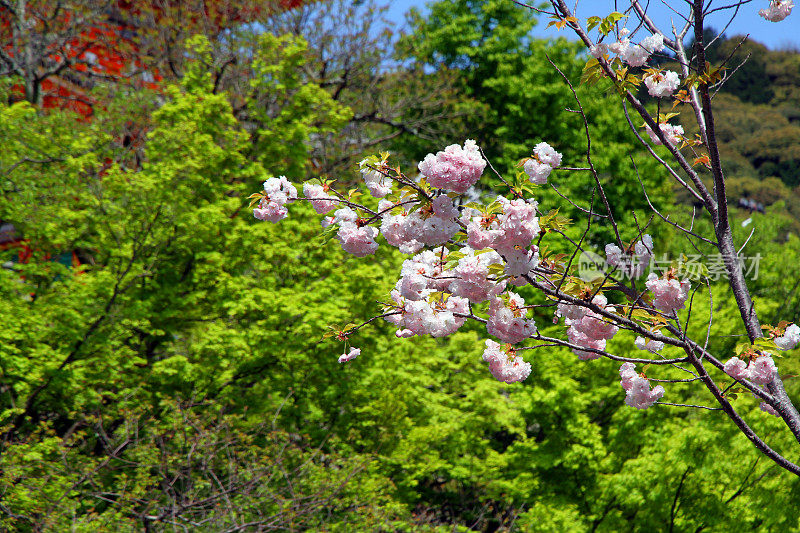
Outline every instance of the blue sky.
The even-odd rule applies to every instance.
[[[793,13],[784,21],[777,23],[769,22],[758,16],[758,10],[768,5],[768,0],[753,0],[741,7],[738,15],[725,34],[729,36],[740,34],[750,34],[750,38],[766,45],[772,49],[792,47],[800,50],[800,2]],[[650,0],[651,5],[648,12],[659,26],[670,26],[670,18],[675,19],[676,27],[683,21],[664,4],[672,6],[682,13],[686,11],[685,2],[681,0]],[[614,2],[609,0],[580,0],[578,14],[583,20],[592,15],[602,15],[613,11]],[[390,2],[388,18],[398,23],[402,21],[404,13],[413,6],[424,10],[426,0],[395,0]],[[727,22],[730,17],[721,13],[711,14],[710,25],[720,30]],[[538,25],[534,30],[536,35],[544,37],[558,36],[559,32],[552,28],[545,30],[546,22]],[[714,0],[712,7],[733,4],[734,0]],[[560,33],[569,37],[565,30]],[[570,6],[575,2],[569,1]]]

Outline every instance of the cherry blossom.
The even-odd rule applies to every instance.
[[[465,192],[478,181],[486,165],[486,161],[482,157],[475,141],[467,140],[462,148],[457,145],[450,145],[435,155],[428,154],[418,167],[421,174],[426,177],[428,181],[432,186],[446,190],[461,193]]]
[[[738,380],[749,380],[760,385],[765,385],[771,382],[777,369],[771,356],[767,354],[762,354],[753,359],[749,364],[737,357],[733,357],[726,362],[723,368],[726,374]]]
[[[562,159],[562,155],[545,142],[541,142],[534,147],[533,153],[533,157],[526,159],[523,165],[523,169],[529,177],[531,182],[537,184],[545,184],[550,173],[561,164]]]
[[[581,331],[591,339],[610,339],[616,334],[619,328],[609,320],[592,310],[588,310],[578,319],[566,319],[567,325]],[[599,294],[592,299],[593,304],[613,313],[615,310],[613,306],[608,306],[606,296]]]
[[[356,223],[358,219],[358,214],[353,210],[349,207],[344,207],[335,211],[333,216],[331,218],[331,223],[335,224],[350,223]]]
[[[500,381],[508,383],[513,383],[525,380],[530,375],[531,369],[531,364],[524,361],[509,345],[504,346],[488,338],[485,342],[486,347],[483,353],[483,360],[489,364],[489,369],[493,377]]]
[[[389,214],[385,214],[382,219],[380,231],[386,239],[389,244],[399,248],[402,253],[410,254],[418,252],[423,248],[424,244],[421,240],[424,226],[424,221],[421,217],[418,212],[411,213],[404,211],[400,214],[395,215]]]
[[[385,320],[399,327],[396,336],[404,338],[416,335],[430,335],[434,337],[441,337],[451,334],[463,325],[470,312],[468,299],[457,295],[444,294],[453,280],[443,269],[444,248],[437,253],[431,250],[426,250],[403,262],[401,277],[389,295],[400,313],[385,316]]]
[[[607,263],[611,266],[617,267],[625,275],[629,277],[638,277],[642,275],[647,268],[653,255],[653,243],[651,235],[645,234],[624,252],[616,244],[606,244],[605,251],[607,258]]]
[[[683,309],[686,301],[691,284],[688,279],[681,281],[675,278],[670,270],[665,276],[660,278],[654,273],[649,274],[646,286],[654,294],[653,305],[658,309],[668,314],[670,314],[679,309]]]
[[[791,324],[786,329],[783,335],[774,339],[775,344],[777,345],[778,349],[783,351],[790,350],[796,347],[799,342],[800,344],[800,327],[795,324]]]
[[[326,193],[323,185],[305,183],[303,186],[303,193],[307,200],[308,198],[312,206],[318,214],[326,214],[335,208],[336,202],[334,198]]]
[[[770,4],[768,8],[759,10],[759,15],[765,19],[772,22],[778,22],[783,20],[790,15],[791,12],[794,5],[792,0],[770,0]]]
[[[644,39],[637,45],[631,43],[627,36],[630,32],[626,27],[619,31],[620,39],[616,42],[604,47],[596,46],[594,50],[589,51],[597,57],[609,51],[615,54],[623,61],[631,66],[640,67],[644,65],[652,54],[656,52],[660,52],[664,47],[663,37],[658,34],[649,36]]]
[[[671,124],[662,122],[658,125],[661,131],[667,140],[668,144],[674,146],[680,143],[684,134],[684,130],[682,126],[678,125],[674,126]],[[646,131],[653,143],[657,145],[661,145],[663,144],[657,135],[646,125]]]
[[[454,218],[445,218],[437,215],[427,217],[423,221],[422,230],[419,236],[420,240],[426,245],[433,246],[443,244],[450,240],[460,227]]]
[[[671,96],[680,84],[680,79],[678,73],[670,70],[665,72],[655,72],[644,77],[643,80],[648,89],[648,93],[652,96],[657,97],[666,97]]]
[[[258,207],[254,208],[253,214],[256,219],[269,221],[275,223],[288,216],[288,210],[283,205],[263,199],[259,203]]]
[[[578,328],[570,327],[567,331],[568,340],[572,344],[586,348],[586,350],[572,348],[573,352],[581,360],[592,360],[600,358],[601,354],[594,351],[588,351],[588,349],[602,351],[606,348],[606,339],[595,339],[591,338]]]
[[[357,257],[365,257],[363,256],[374,254],[378,247],[378,243],[375,240],[378,234],[378,229],[369,225],[359,226],[355,223],[345,221],[341,223],[337,235],[343,249],[347,252]]]
[[[468,245],[475,250],[481,250],[489,247],[493,244],[494,236],[493,231],[497,231],[499,224],[496,220],[496,217],[490,218],[476,217],[467,224]]]
[[[351,348],[349,352],[341,355],[338,359],[338,363],[344,363],[352,360],[356,358],[361,353],[361,349],[357,348]]]
[[[428,283],[423,274],[411,273],[400,278],[396,285],[396,289],[402,297],[407,300],[416,301],[424,299],[434,291],[428,288]]]
[[[452,279],[444,270],[444,261],[447,253],[446,249],[439,248],[435,250],[424,250],[411,258],[404,261],[401,268],[401,274],[403,277],[414,274],[422,275],[427,284],[427,288],[432,291],[447,291]]]
[[[458,209],[455,206],[452,199],[446,195],[440,195],[433,200],[431,204],[431,209],[435,215],[444,219],[455,219],[459,217]]]
[[[379,232],[390,245],[409,255],[383,307],[383,319],[396,326],[398,339],[427,334],[438,338],[456,332],[469,318],[485,323],[491,339],[486,341],[483,358],[495,378],[509,384],[527,379],[532,369],[511,345],[529,340],[538,347],[567,344],[581,360],[604,358],[641,361],[683,387],[704,386],[720,398],[705,369],[717,364],[719,343],[699,342],[689,336],[703,330],[709,340],[714,321],[709,318],[708,329],[696,327],[702,313],[687,313],[685,327],[676,312],[685,308],[691,286],[689,279],[678,279],[675,270],[647,276],[645,293],[641,284],[623,278],[642,276],[653,261],[653,239],[645,234],[629,245],[619,242],[606,245],[606,262],[621,274],[610,280],[586,280],[574,260],[584,247],[596,244],[595,220],[613,225],[619,241],[613,205],[602,180],[595,180],[594,193],[601,195],[607,214],[597,217],[592,203],[587,211],[567,197],[572,207],[587,215],[585,233],[562,231],[570,223],[549,204],[540,221],[537,200],[523,197],[527,188],[514,176],[497,176],[512,196],[495,198],[492,190],[469,191],[482,177],[487,164],[474,140],[427,155],[418,165],[420,176],[408,176],[387,163],[389,155],[370,156],[360,165],[365,187],[381,202],[358,205],[358,194],[329,196],[325,186],[303,186],[304,195],[321,215],[343,205],[322,222],[334,228],[344,250],[359,256],[375,253]],[[634,87],[639,76],[651,97],[671,97],[681,84],[680,74],[646,63],[665,47],[663,35],[635,4],[605,18],[591,17],[586,26],[598,27],[600,40],[609,40],[625,16],[637,21],[641,40],[625,28],[617,32],[616,42],[593,44],[585,82],[604,78],[623,96],[631,125],[644,119],[651,143],[670,147],[658,154],[645,147],[665,167],[683,170],[670,173],[717,226],[689,222],[688,229],[649,206],[675,229],[722,251],[734,249],[733,237],[727,227],[721,166],[693,171],[705,156],[715,163],[720,161],[712,127],[704,128],[716,87],[715,71],[705,72],[683,53],[682,38],[669,42],[670,56],[683,73],[699,76],[673,103],[658,106],[640,105]],[[781,381],[772,354],[759,351],[764,341],[724,363],[724,372],[740,382],[737,386],[770,398],[759,407],[774,416],[777,405],[796,437],[799,416],[786,396],[761,394],[760,387]],[[562,173],[594,171],[605,158],[592,159],[591,149],[568,168],[562,168],[562,155],[546,142],[539,142],[521,168],[533,184],[546,184],[554,168]],[[641,410],[651,406],[664,396],[664,387],[652,384],[630,361],[619,368],[626,404]],[[253,215],[275,222],[287,216],[286,205],[297,197],[290,183],[271,177]],[[759,322],[741,272],[728,263],[725,267],[749,339],[760,336]],[[528,308],[556,306],[555,319],[564,318],[564,329],[550,337],[540,336]],[[622,327],[633,333],[639,354],[633,358],[606,353],[606,346]],[[784,330],[772,328],[773,343],[782,351],[800,345],[800,327],[792,324]],[[553,2],[556,24],[572,28],[586,41],[581,20],[570,13],[566,2]],[[783,20],[793,10],[792,0],[771,0],[759,14],[770,21]],[[585,115],[581,91],[572,91],[587,130],[588,143],[564,148],[579,153],[593,141],[587,124],[598,118]],[[747,436],[780,465],[796,473],[800,468],[783,459],[751,431]],[[701,127],[686,125],[693,137],[686,140],[684,127],[666,122],[678,114],[687,119],[696,117]],[[740,406],[719,401],[728,415],[741,429]],[[703,34],[703,17],[688,16],[688,27]],[[673,360],[660,355],[667,343],[676,348]],[[525,286],[530,305],[510,287]],[[356,357],[361,351],[356,348],[338,358],[343,362]],[[602,292],[620,301],[619,313]],[[690,149],[679,155],[677,149],[691,148],[696,161],[688,163]],[[730,300],[708,299],[715,309]],[[665,342],[649,339],[656,330]],[[615,168],[597,169],[610,175]],[[675,403],[684,407],[710,407]]]
[[[376,198],[383,198],[392,192],[392,180],[379,171],[369,166],[371,164],[375,165],[375,161],[368,159],[364,159],[359,164],[361,173],[367,188],[372,196]]]
[[[523,169],[528,176],[531,182],[540,185],[547,183],[547,179],[552,170],[552,167],[537,160],[533,159],[527,159],[523,165]]]
[[[610,339],[615,335],[619,328],[611,321],[593,311],[589,311],[584,317],[577,321],[570,321],[570,327],[578,330],[582,332],[591,339]]]
[[[635,346],[639,349],[657,353],[664,349],[665,343],[661,341],[646,339],[644,337],[638,336],[634,342]]]
[[[535,268],[539,261],[538,248],[532,244],[533,239],[539,235],[540,228],[536,211],[538,205],[536,201],[519,199],[509,200],[504,197],[498,197],[497,201],[502,207],[502,212],[491,216],[473,217],[467,224],[467,242],[472,249],[478,250],[492,248],[501,254],[506,263],[505,274],[515,277],[514,284],[521,285],[528,282],[522,277]]]
[[[771,382],[777,369],[771,356],[767,355],[762,355],[751,361],[747,368],[750,375],[750,379],[755,383],[761,385],[765,385]]]
[[[563,317],[568,345],[581,361],[603,358],[607,343],[622,327],[644,333],[626,321],[651,329],[654,325],[617,311],[595,284],[584,284],[568,270],[562,280],[558,260],[544,248],[551,225],[540,226],[537,201],[532,198],[498,196],[487,205],[463,204],[464,198],[457,198],[477,182],[487,163],[472,140],[462,146],[454,145],[426,157],[418,167],[427,184],[410,185],[402,175],[395,179],[404,185],[398,193],[392,194],[393,179],[374,169],[385,167],[387,154],[362,160],[361,170],[365,185],[378,200],[378,210],[355,203],[356,196],[331,195],[327,185],[303,184],[304,197],[320,215],[333,213],[323,219],[323,226],[338,225],[336,236],[344,250],[360,258],[376,252],[380,233],[390,245],[411,256],[404,261],[384,309],[383,319],[397,327],[395,336],[402,339],[422,334],[440,338],[454,333],[470,318],[484,312],[487,333],[500,341],[486,339],[483,357],[493,377],[507,384],[523,381],[531,374],[531,365],[511,346],[539,335],[523,298],[508,287],[532,284],[556,301],[555,320]],[[606,262],[627,277],[641,277],[652,261],[654,246],[652,236],[644,234],[628,245],[606,244]],[[653,294],[653,306],[668,315],[667,325],[677,319],[676,311],[684,308],[691,286],[689,280],[679,280],[671,269],[663,275],[649,274],[645,285]],[[770,383],[778,372],[770,353],[747,352],[726,362],[723,371],[749,388]],[[255,217],[276,222],[289,214],[285,206],[298,198],[295,187],[282,176],[266,180]],[[665,390],[659,385],[652,388],[649,380],[629,362],[620,367],[621,385],[626,392],[625,404],[644,410],[663,397]],[[562,155],[545,142],[537,144],[523,167],[533,183],[545,183],[551,171],[561,165]],[[664,45],[652,36],[633,46],[622,31],[618,42],[603,48],[635,66]],[[664,97],[674,91],[679,81],[674,72],[653,72],[644,78],[651,95]],[[800,343],[800,327],[792,324],[782,332],[774,330],[774,342],[781,351],[791,349]],[[667,344],[646,338],[646,333],[634,339],[635,348],[658,355]],[[662,123],[660,129],[671,145],[682,141],[683,127]],[[354,348],[338,357],[340,364],[355,359],[362,350]],[[762,402],[761,410],[776,415],[773,407]],[[564,279],[572,286],[567,290],[561,289]],[[547,287],[564,291],[553,295]],[[666,324],[665,335],[675,334]],[[648,130],[654,142],[658,139]]]
[[[460,228],[456,218],[459,214],[451,199],[446,196],[439,196],[432,203],[429,209],[410,212],[404,210],[400,213],[395,215],[389,214],[384,215],[381,222],[381,232],[387,240],[390,245],[396,246],[404,253],[417,253],[424,245],[433,246],[447,243]],[[390,208],[392,204],[382,202],[379,207],[383,210]]]
[[[609,54],[609,48],[607,44],[603,43],[599,43],[592,45],[589,49],[590,53],[594,58],[598,59],[605,55]]]
[[[511,344],[516,344],[532,336],[537,330],[534,321],[526,319],[527,312],[523,298],[514,292],[507,292],[508,303],[499,297],[492,298],[488,312],[489,318],[487,324],[487,330],[489,334]]]
[[[565,323],[568,327],[567,333],[570,343],[585,348],[601,351],[605,349],[607,339],[612,338],[620,328],[591,309],[571,304],[558,304],[556,315],[565,317]],[[590,360],[600,358],[600,353],[573,348],[573,352],[582,360]],[[593,304],[600,307],[609,312],[615,312],[614,306],[608,306],[606,296],[599,294],[592,299]]]
[[[519,199],[509,200],[503,197],[497,197],[503,208],[503,212],[498,218],[498,228],[492,232],[493,236],[491,247],[503,255],[513,253],[512,250],[529,248],[534,237],[538,236],[540,229],[536,209],[538,205],[537,201]]]
[[[489,251],[476,255],[470,247],[464,247],[459,251],[465,256],[459,259],[458,263],[451,273],[457,277],[450,284],[451,293],[468,299],[473,303],[479,303],[499,295],[506,287],[506,281],[495,282],[489,275],[489,266],[493,264],[502,264],[502,258],[495,251]]]
[[[623,389],[627,391],[632,387],[633,380],[640,376],[635,372],[635,363],[625,362],[620,367],[619,372],[621,379],[620,383]]]
[[[467,299],[453,296],[435,299],[431,303],[425,300],[415,301],[406,301],[403,307],[403,313],[400,325],[402,329],[408,329],[417,335],[430,335],[434,337],[442,337],[452,334],[464,324],[466,317],[456,315],[469,315],[469,303]]]
[[[348,207],[344,207],[335,211],[333,217],[330,218],[330,224],[339,224],[339,229],[336,236],[345,251],[357,257],[363,257],[374,253],[379,246],[375,240],[378,234],[377,228],[364,224],[358,217],[357,213]]]
[[[650,407],[658,400],[662,397],[665,391],[661,385],[656,386],[651,391],[649,382],[646,378],[639,375],[635,372],[635,364],[628,362],[622,364],[619,371],[621,378],[621,385],[626,392],[626,396],[625,403],[637,409],[646,409]]]
[[[283,175],[278,178],[272,177],[266,180],[263,185],[264,193],[253,213],[256,219],[269,221],[275,223],[285,218],[289,215],[285,205],[294,201],[297,197],[297,190]]]
[[[725,363],[723,368],[725,373],[737,380],[742,380],[751,378],[748,370],[746,362],[737,357],[733,357]]]
[[[618,40],[615,42],[610,44],[606,47],[609,52],[619,55],[630,46],[630,39],[626,38],[630,34],[630,30],[627,28],[621,28],[618,33]]]
[[[589,309],[586,307],[565,302],[561,302],[557,305],[556,316],[558,317],[562,317],[568,320],[572,320],[574,321],[579,320],[589,312]]]

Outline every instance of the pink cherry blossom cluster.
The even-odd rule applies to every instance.
[[[539,334],[523,297],[507,288],[523,285],[538,277],[548,278],[550,265],[540,268],[538,241],[542,236],[537,202],[532,199],[498,197],[482,211],[473,206],[459,206],[454,199],[478,180],[486,164],[473,140],[461,146],[453,145],[435,155],[429,154],[419,167],[433,189],[421,183],[417,185],[400,175],[396,180],[406,186],[391,199],[393,178],[386,172],[386,160],[374,156],[363,161],[360,168],[367,189],[379,200],[377,212],[331,191],[326,182],[303,184],[303,200],[309,201],[318,214],[327,215],[321,224],[333,232],[345,251],[360,258],[375,253],[378,247],[377,238],[380,232],[389,244],[412,256],[403,262],[400,275],[385,307],[384,319],[397,326],[396,337],[405,338],[422,334],[440,338],[456,332],[474,314],[473,305],[486,314],[486,332],[497,340],[487,340],[483,358],[494,378],[507,383],[521,382],[531,373],[531,365],[523,360],[512,346]],[[581,301],[558,303],[556,315],[565,319],[567,337],[575,354],[582,360],[598,359],[620,327],[615,319],[602,313],[616,314],[616,310],[599,291]],[[607,263],[629,276],[641,276],[653,258],[653,239],[644,234],[624,250],[612,243],[606,246]],[[256,218],[276,222],[288,216],[286,205],[297,199],[296,188],[283,177],[267,179],[254,212]],[[690,286],[689,280],[679,281],[671,270],[661,277],[651,274],[645,286],[653,293],[653,306],[667,314],[684,307]],[[637,375],[631,362],[620,368],[627,404],[640,409],[649,407],[665,393],[660,385],[651,390],[648,379]],[[724,368],[729,374],[760,384],[768,382],[776,371],[771,356],[755,357],[749,365],[734,357]],[[525,170],[533,182],[545,183],[551,171],[561,165],[562,155],[545,142],[537,144]],[[800,327],[791,325],[774,341],[780,349],[791,349],[800,342]],[[635,347],[658,354],[666,344],[639,335]],[[337,359],[342,363],[356,359],[362,350],[353,347]],[[463,230],[463,241],[456,235]]]
[[[538,204],[533,200],[514,199],[510,200],[499,196],[497,200],[503,208],[500,214],[487,217],[474,217],[467,225],[468,245],[477,250],[490,248],[498,252],[506,262],[505,273],[515,278],[513,282],[518,286],[526,283],[523,277],[538,265],[538,248],[532,244],[533,239],[538,236],[540,229],[537,213]]]
[[[638,277],[642,275],[647,268],[653,255],[654,246],[651,235],[645,234],[624,252],[616,244],[608,244],[604,247],[607,258],[607,263],[611,266],[617,267],[625,276],[632,277]]]
[[[791,14],[792,9],[794,6],[793,0],[771,0],[768,8],[759,10],[759,15],[765,19],[772,22],[778,22],[783,20]]]
[[[733,357],[726,362],[724,366],[725,373],[737,380],[749,380],[760,385],[765,385],[771,382],[777,369],[771,356],[767,354],[763,354],[758,356],[748,364],[738,357]]]
[[[525,302],[520,296],[512,292],[508,293],[505,299],[500,296],[506,285],[505,281],[494,281],[489,274],[488,265],[501,263],[502,259],[496,252],[490,251],[476,255],[470,248],[464,247],[458,252],[461,256],[453,270],[445,270],[446,249],[426,250],[403,262],[400,278],[390,295],[399,313],[386,316],[386,320],[400,327],[397,336],[402,337],[427,334],[437,337],[448,335],[463,325],[465,318],[457,315],[470,315],[469,304],[491,300],[488,311],[487,332],[508,343],[518,343],[536,333],[535,322],[526,318]]]
[[[340,242],[343,250],[357,257],[362,257],[373,254],[378,249],[378,244],[375,240],[378,234],[377,228],[367,225],[364,221],[359,218],[357,213],[348,207],[344,207],[335,211],[333,217],[327,217],[323,221],[323,226],[326,227],[333,224],[338,224],[339,228],[336,237]]]
[[[390,295],[401,313],[386,315],[386,320],[398,326],[397,337],[405,338],[417,335],[429,335],[433,337],[443,337],[452,334],[462,326],[470,312],[468,299],[443,294],[425,300],[408,300],[402,297],[397,290],[393,290]]]
[[[557,308],[556,315],[565,318],[565,323],[568,327],[567,334],[570,343],[585,348],[601,351],[605,349],[607,340],[612,338],[620,329],[605,317],[586,307],[567,303],[560,303]],[[616,311],[613,306],[608,306],[607,298],[601,294],[597,294],[592,300],[593,304],[611,313]],[[595,352],[573,348],[573,352],[582,360],[591,360],[599,358],[600,354]]]
[[[327,214],[336,207],[336,200],[333,196],[328,195],[324,186],[319,184],[305,183],[303,186],[303,193],[306,199],[309,200],[312,206],[318,214]]]
[[[448,276],[444,269],[444,259],[447,253],[446,248],[439,248],[435,250],[426,250],[404,261],[401,268],[401,276],[395,287],[401,297],[413,301],[425,299],[434,292],[447,291],[452,281],[452,277]]]
[[[264,193],[253,213],[255,218],[262,220],[266,220],[275,223],[285,218],[288,214],[288,210],[285,206],[297,199],[297,190],[283,175],[278,178],[272,177],[266,180],[263,185]]]
[[[385,316],[386,320],[398,326],[397,336],[403,338],[417,335],[446,336],[456,331],[465,321],[470,312],[469,304],[491,300],[488,311],[487,332],[508,344],[521,342],[536,333],[535,323],[526,317],[525,301],[516,293],[508,293],[504,298],[500,296],[506,285],[505,281],[494,281],[489,274],[488,265],[503,263],[501,256],[492,250],[477,254],[470,247],[462,247],[458,253],[460,257],[452,270],[445,269],[448,253],[446,249],[426,250],[403,262],[401,277],[391,294],[396,312]],[[522,380],[529,374],[531,368],[520,359],[509,358],[507,362],[502,364],[499,359],[489,365],[494,376],[510,383]]]
[[[401,271],[401,277],[390,295],[399,313],[386,316],[387,321],[398,326],[397,336],[403,338],[418,335],[430,335],[434,337],[446,336],[456,331],[465,321],[470,312],[469,299],[445,293],[454,279],[444,271],[443,258],[447,252],[441,247],[438,251],[426,250],[404,261]]]
[[[507,292],[507,301],[500,297],[495,297],[491,300],[488,312],[487,330],[489,334],[505,342],[513,344],[519,343],[535,334],[537,330],[534,321],[526,318],[527,312],[524,299],[514,292]]]
[[[785,330],[783,335],[774,339],[774,341],[779,350],[784,351],[794,349],[800,342],[800,327],[795,324],[790,324]]]
[[[416,335],[425,334],[440,336],[434,332],[447,330],[449,322],[443,326],[433,325],[416,326],[421,320],[450,320],[449,316],[441,314],[443,310],[451,310],[463,314],[469,314],[469,302],[478,303],[489,300],[487,332],[508,343],[518,343],[536,333],[535,322],[526,318],[525,302],[517,293],[508,292],[505,299],[500,296],[506,288],[506,280],[496,281],[489,273],[489,265],[502,264],[502,256],[491,250],[477,254],[470,247],[463,247],[457,252],[460,256],[453,270],[444,270],[447,252],[442,248],[438,252],[427,250],[404,262],[401,271],[402,275],[391,295],[398,309],[402,309],[401,315],[391,315],[385,318],[403,329],[408,329]],[[438,315],[436,305],[427,304],[421,305],[408,303],[424,301],[436,294],[449,293],[444,309],[438,300]],[[464,323],[462,318],[453,322],[455,329]],[[398,336],[409,336],[405,331]]]
[[[562,158],[562,154],[558,152],[546,142],[541,142],[534,147],[533,156],[524,161],[523,169],[528,176],[531,182],[540,185],[547,183],[547,179],[553,170],[561,165]]]
[[[674,125],[663,122],[659,124],[659,128],[666,139],[669,145],[674,146],[678,145],[682,141],[684,133],[683,127],[679,125]],[[662,145],[661,139],[652,131],[649,126],[646,126],[646,131],[654,145]]]
[[[420,173],[427,178],[428,182],[434,187],[462,194],[478,181],[486,165],[486,161],[483,158],[474,140],[467,140],[463,148],[457,145],[451,145],[434,155],[429,153],[418,166]]]
[[[653,294],[653,305],[658,309],[665,313],[670,314],[679,309],[683,309],[691,286],[690,281],[687,279],[680,281],[674,277],[671,271],[666,273],[663,277],[659,277],[654,273],[649,274],[646,286]]]
[[[368,158],[359,163],[361,173],[367,188],[372,196],[376,198],[383,198],[392,192],[392,180],[379,170],[369,167],[371,162]]]
[[[449,290],[455,295],[467,298],[471,303],[476,304],[497,296],[505,290],[506,280],[497,281],[489,274],[489,267],[494,264],[503,265],[503,259],[497,252],[490,250],[477,254],[469,247],[462,247],[459,252],[465,255],[458,262],[452,273],[455,277],[449,285]]]
[[[435,246],[448,242],[460,228],[458,220],[459,213],[452,200],[446,195],[440,195],[433,200],[429,210],[419,209],[412,212],[399,207],[401,212],[397,214],[391,214],[394,204],[385,200],[380,202],[379,210],[386,213],[382,216],[381,231],[389,244],[398,247],[402,253],[416,253],[426,245]]]
[[[522,296],[509,289],[531,283],[557,304],[556,316],[564,318],[569,345],[580,360],[598,359],[621,327],[640,334],[633,343],[651,359],[622,358],[607,353],[608,358],[626,361],[619,369],[626,405],[646,410],[664,396],[664,386],[652,386],[644,372],[637,374],[634,362],[670,365],[691,372],[673,362],[690,361],[702,373],[703,360],[719,365],[713,357],[698,354],[681,334],[677,311],[685,308],[691,286],[689,279],[679,279],[673,269],[661,276],[650,274],[645,284],[652,295],[652,306],[640,296],[641,285],[625,283],[622,292],[630,298],[618,313],[601,291],[613,285],[602,279],[590,282],[575,276],[572,262],[584,241],[577,244],[578,251],[567,261],[559,245],[552,254],[544,245],[548,232],[561,232],[563,216],[549,215],[540,220],[537,201],[523,197],[524,188],[508,183],[513,199],[499,197],[487,206],[465,206],[461,197],[479,182],[487,164],[475,141],[467,140],[462,146],[454,144],[434,154],[428,154],[418,166],[421,179],[395,172],[386,163],[388,155],[367,158],[359,165],[364,184],[374,199],[366,206],[355,203],[358,194],[332,195],[326,184],[304,184],[302,193],[320,215],[334,213],[323,221],[347,253],[360,257],[376,253],[379,233],[392,246],[411,256],[405,260],[382,316],[397,327],[396,336],[403,338],[419,335],[442,337],[456,332],[469,318],[486,323],[487,335],[483,357],[493,377],[507,384],[523,381],[531,374],[531,366],[513,345],[532,339],[563,346],[564,340],[542,338]],[[629,30],[618,30],[615,43],[592,45],[590,53],[600,60],[603,76],[622,66],[643,67],[653,55],[664,50],[664,39],[647,19],[638,28],[649,33],[636,44]],[[723,371],[761,395],[757,386],[768,385],[778,373],[771,354],[752,351],[726,361]],[[653,239],[644,234],[630,245],[608,244],[605,248],[607,263],[627,277],[641,277],[653,260]],[[254,217],[275,222],[288,216],[286,205],[297,199],[297,190],[283,177],[266,180]],[[544,186],[564,157],[546,142],[539,142],[521,165],[530,182]],[[677,148],[696,143],[684,137],[684,128],[659,115],[655,123],[635,104],[646,121],[658,128],[645,130],[653,144]],[[641,78],[651,97],[670,98],[682,83],[679,74],[668,70],[646,69]],[[773,341],[778,350],[789,350],[800,344],[800,327],[793,324],[786,328],[771,328]],[[769,7],[758,12],[766,20],[781,21],[792,12],[793,0],[769,0]],[[659,353],[667,346],[665,342],[686,347],[686,357],[668,361]],[[618,13],[601,24],[602,40],[624,15]],[[760,403],[761,410],[777,416],[775,405],[790,419],[782,403]],[[357,358],[362,350],[353,347],[338,358],[340,364]],[[343,341],[362,326],[334,333]],[[703,195],[707,211],[714,212],[714,202]],[[555,8],[569,21],[563,3]],[[675,339],[649,333],[656,330]],[[699,192],[708,192],[696,181]],[[749,333],[758,326],[748,323]],[[667,317],[657,317],[654,308]],[[400,191],[392,190],[396,180]],[[615,82],[624,91],[625,85]]]
[[[659,34],[651,35],[642,40],[639,44],[632,44],[628,36],[630,32],[627,28],[623,28],[619,33],[619,38],[617,42],[610,44],[605,44],[601,43],[594,45],[590,48],[590,52],[595,58],[599,58],[610,53],[616,54],[620,59],[629,65],[635,67],[640,67],[644,65],[653,53],[659,52],[664,49],[664,44],[663,37]]]
[[[485,342],[486,347],[483,353],[483,360],[489,364],[489,369],[493,377],[500,381],[508,383],[513,383],[525,380],[530,375],[531,369],[531,365],[518,356],[513,348],[508,345],[502,345],[488,338]]]
[[[621,378],[620,384],[626,392],[626,396],[625,403],[637,409],[646,409],[650,407],[663,396],[665,391],[662,385],[658,385],[651,390],[648,379],[636,373],[634,363],[627,362],[622,364],[619,371]]]
[[[645,76],[643,80],[647,88],[650,95],[656,97],[666,97],[671,96],[680,84],[680,79],[678,73],[670,70],[665,72],[657,72]]]

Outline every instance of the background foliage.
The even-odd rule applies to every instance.
[[[365,260],[355,260],[319,237],[319,223],[309,207],[295,204],[282,224],[254,223],[245,199],[267,176],[285,173],[295,182],[326,172],[346,183],[364,150],[389,147],[406,165],[447,144],[475,137],[501,172],[509,176],[534,144],[545,139],[565,154],[565,161],[580,161],[586,142],[572,95],[553,65],[577,86],[585,58],[573,43],[531,39],[535,18],[504,1],[441,0],[424,16],[412,12],[408,34],[375,36],[366,26],[375,8],[327,1],[270,19],[264,28],[240,28],[216,40],[189,36],[180,74],[159,94],[122,88],[90,122],[23,102],[0,106],[0,220],[13,223],[32,248],[32,256],[20,262],[17,249],[5,249],[0,277],[0,529],[76,531],[195,529],[574,531],[797,530],[800,482],[762,458],[720,413],[660,406],[642,413],[625,407],[615,365],[603,361],[581,362],[563,348],[530,354],[534,372],[522,385],[495,382],[479,358],[485,333],[473,325],[446,339],[398,340],[380,320],[353,339],[364,355],[344,366],[335,361],[341,345],[322,336],[327,326],[370,317],[395,280],[403,257],[386,246]],[[774,321],[798,319],[797,266],[800,262],[796,204],[797,96],[797,53],[768,51],[753,42],[735,53],[752,52],[751,67],[718,98],[718,124],[733,192],[768,204],[764,215],[734,210],[736,220],[753,219],[751,228],[736,227],[740,244],[756,229],[747,249],[764,257],[753,289],[761,315]],[[674,196],[664,173],[640,150],[613,96],[595,88],[577,88],[594,136],[593,155],[620,220],[623,238],[633,239],[647,219],[642,186],[662,212],[688,221],[692,208]],[[715,310],[711,351],[732,351],[742,327],[723,285],[712,284],[696,293],[696,309],[707,309],[710,292]],[[760,413],[754,398],[737,399],[752,426],[792,458],[792,442],[777,420]],[[553,180],[563,193],[588,205],[592,184],[588,175],[555,173]],[[364,28],[319,28],[320,13],[362,13]],[[542,206],[581,221],[580,212],[551,191],[536,190]],[[686,250],[686,245],[656,221],[648,230],[671,256]],[[331,42],[381,45],[380,54],[331,55]],[[687,385],[669,384],[668,396],[700,405],[710,400]],[[611,343],[613,352],[631,356],[633,338],[621,334]],[[599,246],[608,241],[609,229],[598,224],[588,238]],[[546,332],[553,315],[540,309],[536,323]],[[790,354],[779,363],[788,374],[799,370]],[[732,38],[719,42],[719,58],[735,45]],[[54,260],[73,250],[80,263]],[[232,53],[242,53],[244,60],[223,67]],[[581,236],[583,223],[570,227],[567,234]]]

